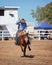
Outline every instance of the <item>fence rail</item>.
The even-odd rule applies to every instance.
[[[38,37],[40,41],[41,37],[46,38],[50,38],[51,35],[52,37],[52,29],[48,30],[44,30],[43,29],[39,30],[34,30],[34,37]]]
[[[7,37],[9,37],[7,38],[11,37],[10,32],[9,34],[8,30],[0,30],[0,37],[2,40]]]
[[[35,38],[33,37],[38,37],[39,41],[41,38],[42,37],[48,37],[52,36],[52,29],[48,30],[34,30],[33,32],[29,32],[30,35],[34,35],[31,37]],[[11,37],[10,33],[6,30],[0,30],[0,37],[2,40],[6,37],[9,37],[7,38]],[[12,36],[15,37],[15,34]],[[46,31],[47,31],[47,32],[46,33]]]

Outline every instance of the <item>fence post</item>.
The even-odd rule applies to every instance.
[[[39,31],[39,41],[40,39],[40,29]]]
[[[4,32],[2,30],[2,41],[4,40],[3,36],[4,38],[3,34]]]

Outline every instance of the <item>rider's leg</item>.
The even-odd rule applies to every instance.
[[[15,43],[17,45],[19,45],[19,38],[18,34],[16,34]]]

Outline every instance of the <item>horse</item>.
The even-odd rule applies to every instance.
[[[23,53],[23,56],[26,56],[26,51],[27,45],[30,52],[31,50],[31,49],[29,45],[30,40],[29,42],[29,40],[28,33],[27,33],[23,31],[22,31],[18,33],[19,37],[19,42],[21,49]]]

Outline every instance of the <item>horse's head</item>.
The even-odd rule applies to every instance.
[[[20,43],[23,44],[28,42],[28,34],[26,33],[27,34],[20,33],[19,38],[20,36]]]

